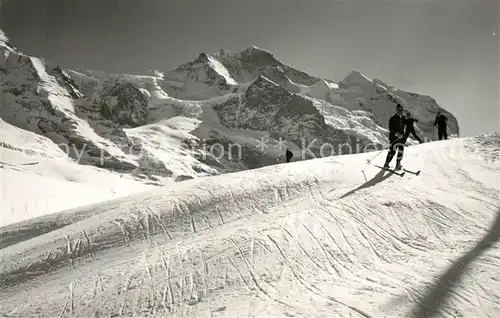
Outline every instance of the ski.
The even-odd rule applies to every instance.
[[[419,170],[415,172],[416,171],[406,170],[408,169],[403,169],[404,171],[418,176],[419,175],[421,171]]]
[[[374,165],[374,166],[379,168],[383,170],[389,171],[402,177],[404,176],[405,172],[406,171],[400,172],[399,172],[395,170],[390,168],[386,168],[376,165]]]

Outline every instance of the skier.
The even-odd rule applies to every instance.
[[[390,144],[389,149],[389,153],[387,154],[386,161],[383,168],[389,168],[389,164],[392,160],[397,150],[398,154],[397,159],[395,170],[399,170],[402,169],[401,161],[403,157],[404,149],[404,130],[405,120],[403,116],[403,108],[399,103],[396,108],[396,114],[391,117],[389,121],[389,140]]]
[[[410,134],[420,143],[423,143],[422,139],[416,134],[413,124],[415,123],[413,122],[418,122],[418,120],[414,118],[412,118],[411,114],[408,110],[406,113],[405,126],[406,130],[404,139],[405,143]]]
[[[439,111],[436,116],[435,123],[434,121],[434,126],[436,126],[437,124],[438,130],[439,140],[441,140],[444,138],[446,141],[447,139],[447,122],[448,118]]]
[[[287,147],[286,152],[286,161],[287,163],[290,162],[290,161],[293,156],[293,154]]]

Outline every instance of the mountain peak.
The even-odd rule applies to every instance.
[[[209,53],[207,53],[203,52],[199,54],[197,58],[194,62],[196,63],[197,62],[201,63],[208,62],[209,60]]]
[[[260,48],[256,46],[252,46],[245,49],[237,54],[241,59],[256,65],[281,65],[281,64],[270,51]]]
[[[258,47],[254,45],[251,46],[243,50],[242,52],[253,53],[261,53],[265,54],[274,55],[270,51],[263,48]]]
[[[238,52],[233,52],[228,49],[222,48],[217,52],[212,52],[208,53],[204,52],[200,53],[197,59],[202,60],[207,60],[209,56],[215,57],[228,58],[239,58],[248,59],[252,57],[265,57],[275,59],[274,55],[268,50],[253,45]]]
[[[342,82],[342,83],[349,84],[372,84],[373,82],[372,80],[357,70],[353,70]]]

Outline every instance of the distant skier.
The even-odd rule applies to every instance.
[[[405,143],[410,134],[420,143],[423,143],[422,139],[416,134],[414,126],[414,122],[418,122],[418,120],[414,118],[412,118],[411,114],[408,110],[406,113],[405,123],[405,127],[406,131],[404,137]]]
[[[391,117],[389,121],[389,140],[390,144],[389,149],[389,153],[387,154],[386,161],[383,168],[389,168],[389,164],[392,160],[397,150],[398,154],[397,159],[395,170],[399,170],[402,169],[401,161],[403,157],[404,151],[404,130],[405,120],[403,116],[403,108],[399,103],[396,108],[396,114]]]
[[[293,157],[293,153],[288,149],[286,149],[286,161],[287,163],[290,162],[291,158]]]
[[[439,140],[441,140],[444,138],[446,141],[447,139],[447,122],[448,118],[440,112],[438,112],[435,119],[434,126],[436,126],[437,124],[438,130]]]

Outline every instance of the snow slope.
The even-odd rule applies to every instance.
[[[144,180],[87,165],[81,165],[70,159],[64,151],[47,138],[13,126],[0,119],[0,182],[1,186],[0,207],[0,226],[4,226],[36,217],[107,200],[150,189],[160,184],[149,180]]]
[[[407,147],[403,164],[410,169],[423,171],[418,176],[408,173],[402,178],[365,163],[374,153],[339,156],[265,167],[260,169],[185,181],[174,188],[160,188],[109,202],[40,217],[0,228],[0,313],[6,316],[127,316],[166,315],[177,317],[421,317],[435,315],[443,317],[496,317],[500,309],[499,275],[500,261],[499,165],[500,137],[499,133],[471,138],[449,140]],[[373,162],[382,164],[385,152]]]
[[[61,84],[59,77],[65,77],[60,68],[52,66],[41,58],[28,56],[16,51],[9,50],[5,45],[0,42],[0,71],[1,75],[0,80],[0,115],[3,120],[15,126],[47,137],[59,145],[74,145],[82,155],[78,158],[80,163],[97,164],[104,156],[108,167],[112,165],[126,170],[132,170],[137,168],[137,163],[116,144],[98,134],[94,128],[90,126],[88,121],[84,120],[78,116],[74,101],[81,95],[79,91],[73,91],[70,83]],[[75,158],[75,153],[66,153],[71,157]]]

